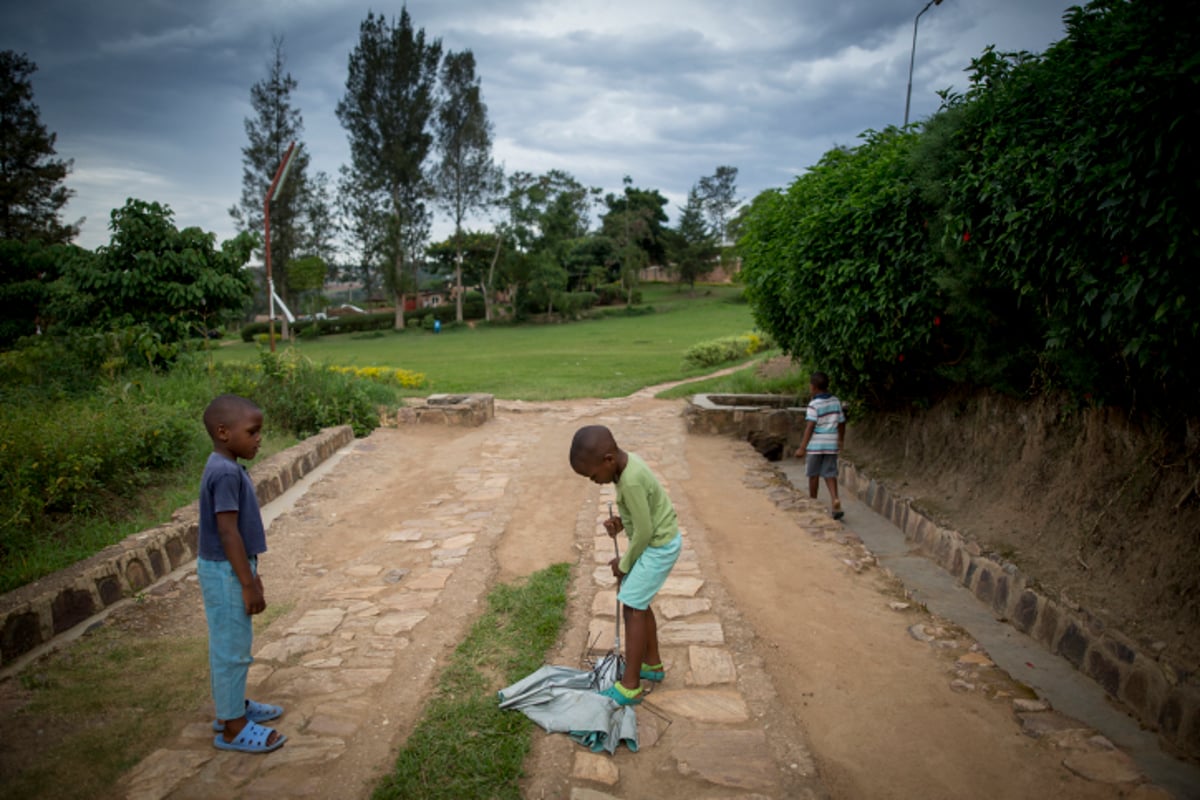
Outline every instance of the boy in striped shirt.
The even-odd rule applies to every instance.
[[[838,454],[845,440],[845,417],[840,399],[828,392],[829,380],[824,372],[814,372],[810,379],[810,389],[812,396],[806,410],[806,426],[801,443],[795,454],[797,458],[804,456],[806,460],[806,474],[809,484],[809,496],[817,499],[820,478],[824,478],[832,501],[832,517],[840,520],[844,515],[838,493]]]

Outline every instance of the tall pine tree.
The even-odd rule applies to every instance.
[[[492,130],[481,95],[480,82],[475,72],[475,58],[470,50],[447,53],[441,68],[441,96],[434,125],[441,161],[435,173],[436,189],[440,204],[450,212],[454,220],[456,320],[463,322],[463,221],[470,212],[487,204],[499,193],[502,185],[502,172],[493,162],[491,154]]]
[[[239,230],[261,235],[264,229],[263,201],[291,141],[299,142],[304,128],[300,111],[291,105],[291,95],[297,86],[296,80],[286,71],[282,39],[275,37],[268,67],[268,75],[251,87],[251,104],[255,114],[244,121],[248,143],[243,149],[243,188],[240,202],[228,210]],[[292,259],[303,255],[309,235],[305,228],[309,190],[307,172],[309,157],[303,148],[293,155],[286,183],[276,199],[271,204],[271,263],[276,292],[287,300],[291,294],[288,278],[288,265]]]
[[[427,43],[423,29],[415,30],[406,8],[402,8],[399,20],[391,24],[370,12],[360,27],[360,41],[350,56],[345,94],[337,107],[337,114],[349,137],[353,175],[369,193],[377,192],[385,199],[388,219],[385,251],[390,267],[383,271],[383,279],[395,298],[396,328],[404,328],[404,304],[408,290],[416,290],[416,270],[432,218],[425,201],[430,194],[425,164],[433,143],[429,125],[436,106],[435,88],[442,47],[439,38]]]
[[[56,134],[49,132],[41,122],[39,109],[33,100],[33,90],[30,78],[38,67],[24,55],[6,49],[0,52],[0,238],[19,241],[40,241],[48,244],[69,242],[78,232],[78,224],[64,226],[59,219],[60,212],[74,192],[62,185],[72,166],[72,160],[55,159]]]

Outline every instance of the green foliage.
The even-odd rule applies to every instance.
[[[744,359],[772,346],[770,340],[756,333],[737,335],[701,342],[694,345],[685,352],[684,359],[689,366],[700,368],[711,367]]]
[[[288,349],[282,353],[260,352],[261,378],[256,386],[243,393],[262,407],[266,419],[272,424],[301,437],[317,434],[322,428],[343,424],[351,424],[357,437],[366,435],[379,425],[379,406],[395,401],[395,393],[380,384],[322,367]]]
[[[9,347],[21,337],[34,335],[40,326],[45,327],[47,313],[57,288],[55,282],[61,275],[63,262],[78,256],[79,249],[70,245],[46,246],[37,241],[23,242],[11,239],[0,239],[0,347]]]
[[[719,239],[705,219],[705,202],[697,186],[689,191],[686,205],[680,209],[681,213],[671,241],[670,253],[674,269],[682,282],[694,287],[697,278],[713,269],[715,259],[719,253]]]
[[[74,328],[102,328],[146,323],[166,342],[180,341],[207,330],[231,314],[239,313],[252,290],[252,277],[244,269],[255,243],[251,235],[244,233],[223,243],[221,250],[215,249],[215,236],[197,228],[175,229],[172,212],[167,206],[130,199],[125,206],[112,212],[110,245],[98,249],[94,256],[74,258],[65,267],[65,281],[72,291],[60,308],[60,323]]]
[[[114,499],[127,498],[150,481],[154,471],[172,467],[185,457],[196,428],[195,421],[186,408],[163,406],[143,400],[138,393],[109,392],[79,400],[6,403],[0,411],[0,474],[6,476],[0,492],[0,560],[17,562],[58,516],[81,514],[107,507]]]
[[[10,49],[0,52],[0,240],[39,241],[49,244],[69,242],[78,232],[78,225],[63,225],[57,217],[74,192],[61,185],[72,166],[71,160],[54,159],[56,135],[47,131],[34,100],[31,77],[38,67],[25,56]]]
[[[788,353],[830,373],[846,395],[880,405],[930,396],[947,382],[987,385],[1010,392],[1064,388],[1078,397],[1171,413],[1196,413],[1200,377],[1190,363],[1200,341],[1200,313],[1192,273],[1200,255],[1200,216],[1193,198],[1200,166],[1200,32],[1187,8],[1164,0],[1096,0],[1066,13],[1067,37],[1040,56],[987,50],[971,64],[971,84],[964,96],[946,94],[944,108],[918,132],[868,132],[858,148],[832,151],[785,191],[760,194],[739,224],[744,279],[758,324],[775,335]]]
[[[929,347],[937,309],[928,274],[930,257],[917,190],[907,172],[908,156],[918,136],[892,127],[882,132],[868,132],[862,145],[850,150],[833,150],[786,191],[760,194],[745,222],[742,277],[759,326],[776,338],[787,354],[826,370],[848,395],[883,400],[883,395],[922,390],[933,361]]]
[[[175,359],[180,349],[178,344],[165,343],[158,334],[144,324],[105,331],[69,330],[61,335],[49,335],[25,338],[12,350],[0,354],[0,397],[15,399],[30,397],[55,397],[76,395],[93,390],[104,381],[114,381],[129,372],[144,369],[161,369]]]

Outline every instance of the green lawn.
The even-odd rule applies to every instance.
[[[319,363],[344,366],[382,366],[424,372],[428,384],[413,394],[487,392],[505,399],[538,400],[623,396],[649,385],[690,377],[708,371],[685,367],[683,353],[697,342],[751,331],[754,327],[749,305],[736,301],[741,287],[698,287],[694,296],[671,287],[653,286],[644,290],[644,302],[654,307],[657,313],[628,317],[619,315],[559,324],[482,326],[475,329],[455,329],[436,334],[412,330],[370,338],[355,338],[352,333],[296,342],[297,351]],[[219,348],[214,358],[221,361],[252,361],[258,358],[258,346],[239,342]]]

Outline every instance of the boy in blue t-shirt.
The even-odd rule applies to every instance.
[[[258,723],[278,718],[284,710],[277,706],[257,703],[244,697],[251,656],[252,632],[251,617],[267,608],[261,579],[257,573],[257,556],[266,551],[265,530],[253,484],[238,459],[254,459],[261,444],[263,413],[251,400],[228,393],[211,401],[202,418],[214,446],[201,479],[200,496],[198,572],[208,625],[211,685],[216,713],[214,747],[252,753],[268,753],[281,747],[288,737]]]
[[[838,453],[844,444],[845,432],[845,416],[840,400],[829,392],[829,378],[824,372],[814,372],[810,379],[810,389],[812,396],[806,410],[806,425],[801,444],[794,455],[806,458],[806,476],[808,480],[810,498],[818,498],[819,478],[824,478],[831,498],[833,519],[841,519],[844,515],[838,493]]]

